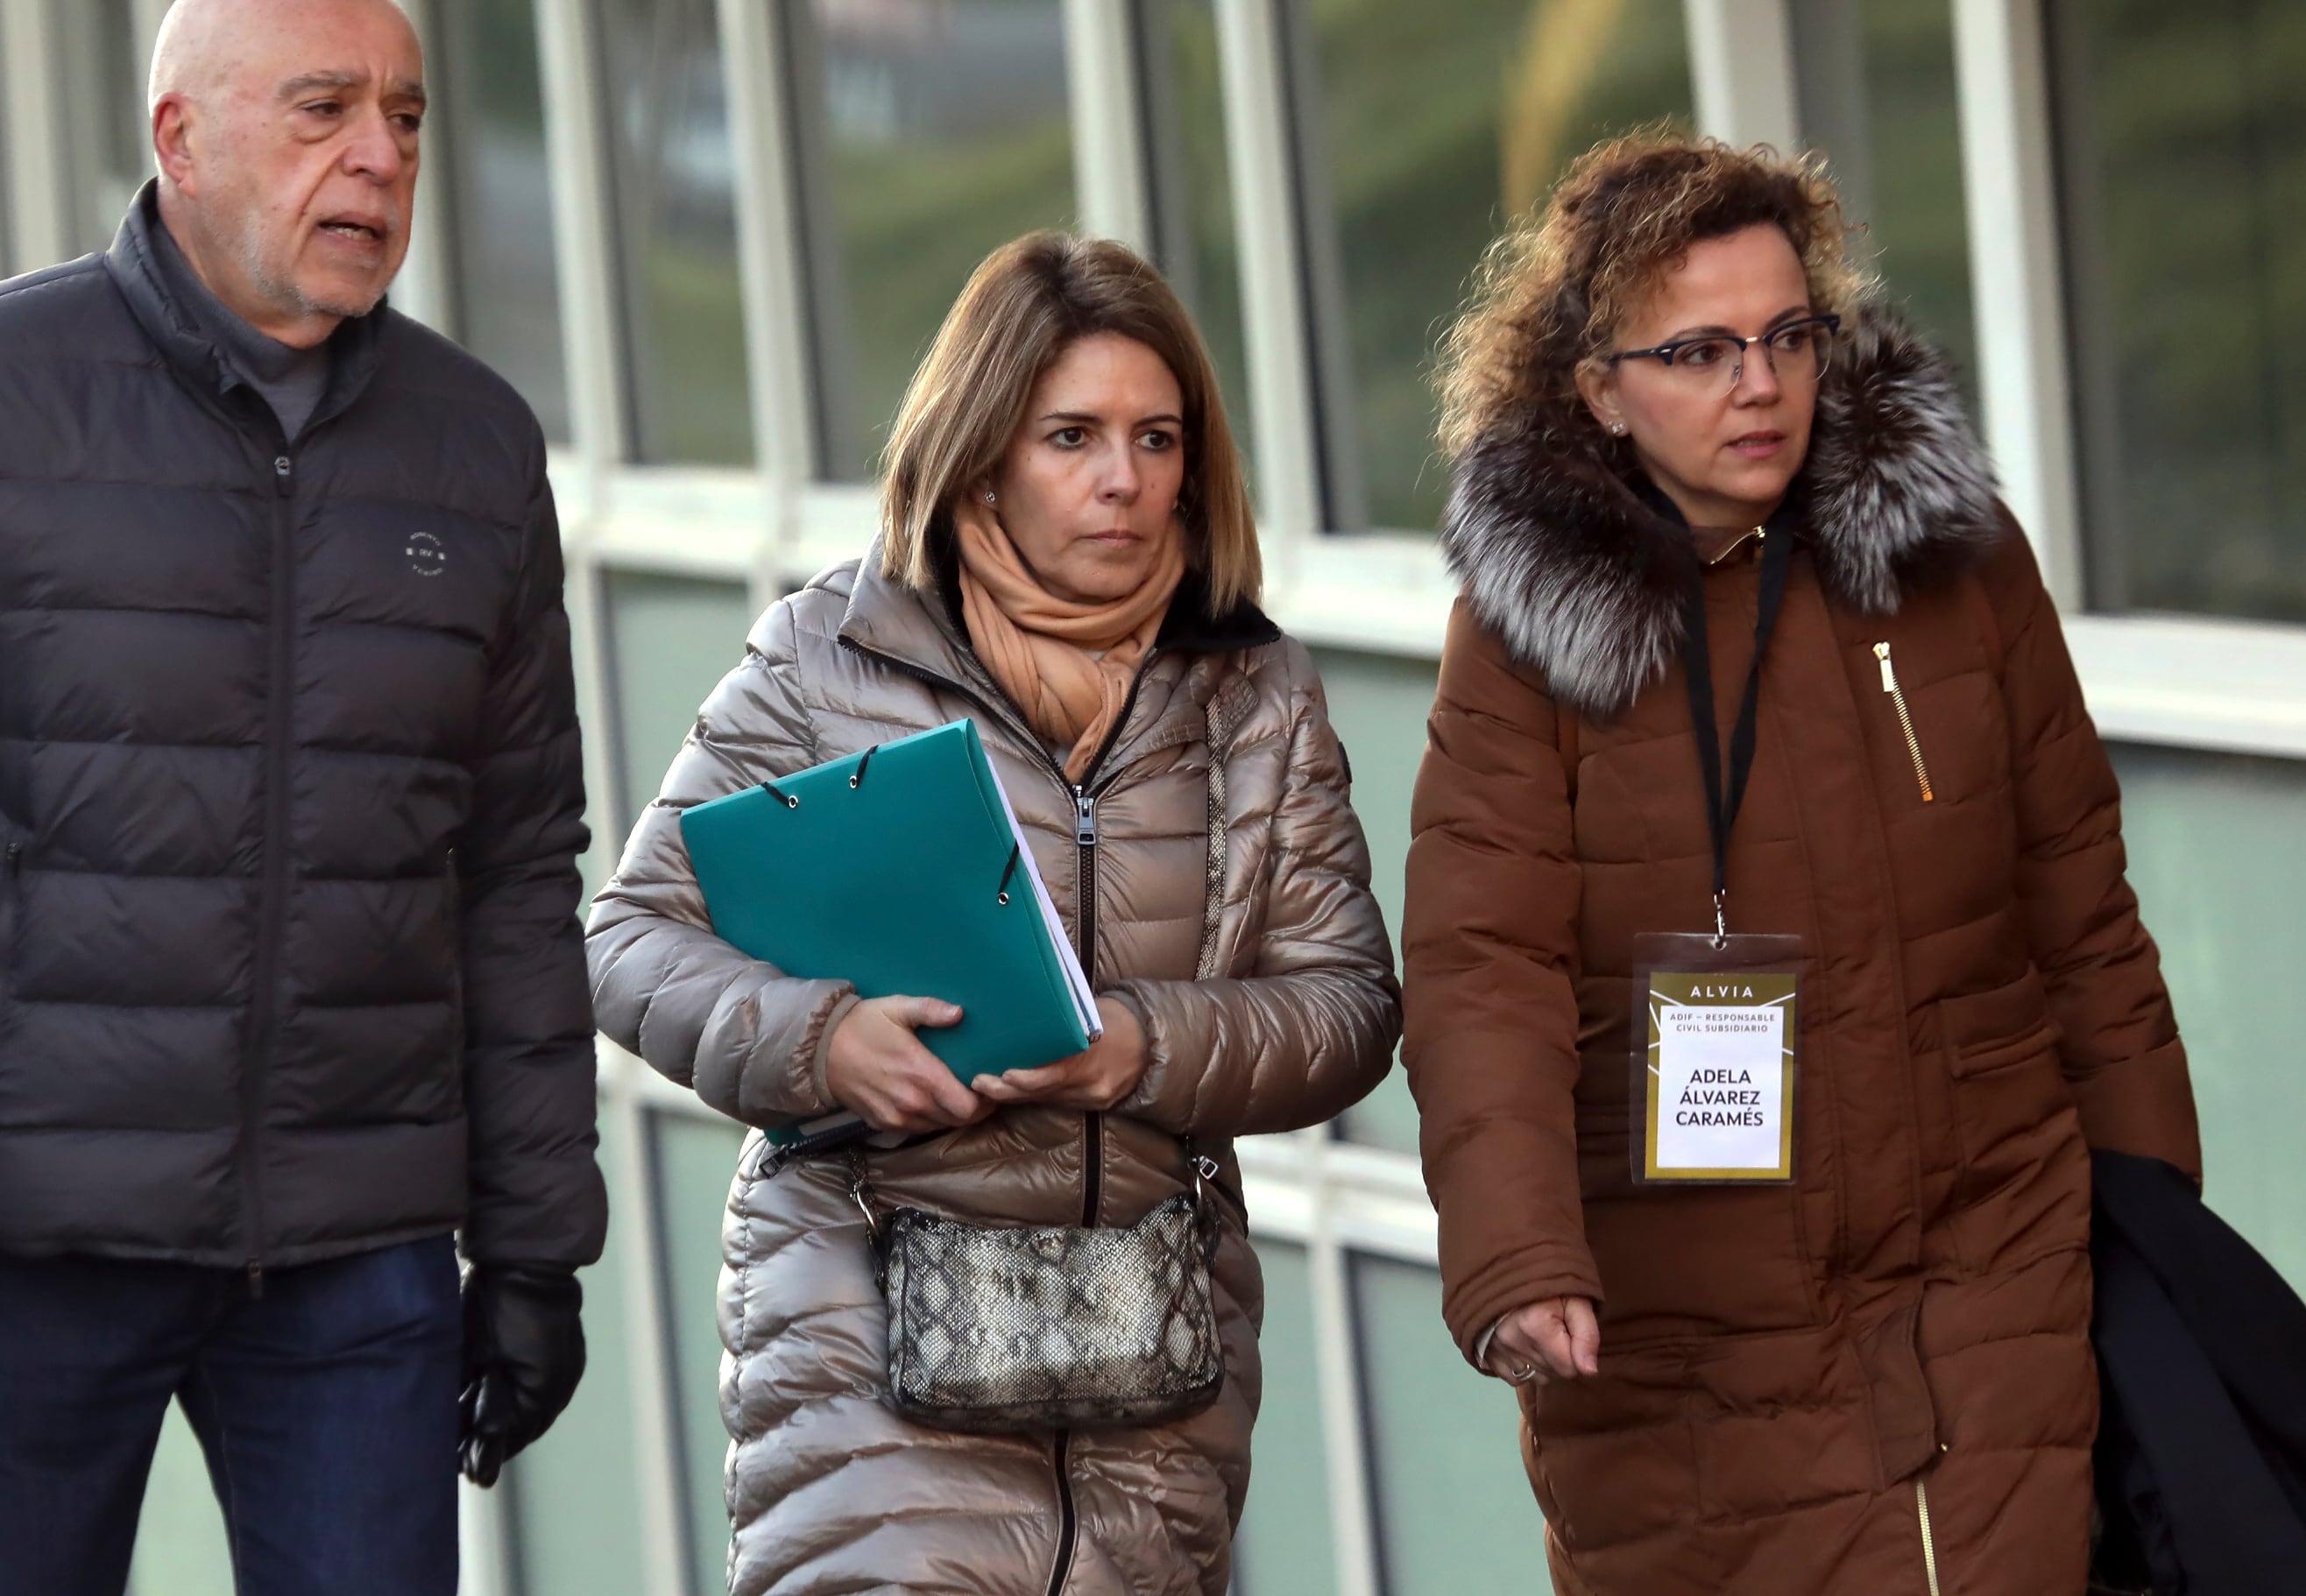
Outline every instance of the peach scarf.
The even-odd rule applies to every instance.
[[[990,508],[967,499],[955,510],[963,614],[971,644],[979,658],[1038,735],[1053,747],[1071,750],[1062,760],[1068,781],[1080,781],[1119,720],[1134,676],[1156,637],[1185,568],[1183,529],[1173,523],[1162,552],[1144,584],[1133,593],[1106,603],[1083,603],[1059,599],[1041,587]]]

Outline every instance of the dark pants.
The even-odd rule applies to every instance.
[[[168,1401],[178,1399],[202,1446],[229,1536],[239,1596],[455,1596],[457,1582],[457,1437],[461,1330],[454,1241],[446,1236],[266,1275],[260,1296],[242,1272],[158,1263],[0,1258],[0,1596],[120,1596],[127,1578],[142,1494]]]

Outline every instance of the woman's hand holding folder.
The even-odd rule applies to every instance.
[[[843,1018],[832,1037],[826,1058],[826,1086],[834,1100],[879,1131],[917,1134],[973,1123],[991,1114],[995,1105],[961,1082],[947,1064],[925,1047],[915,1033],[921,1027],[952,1027],[963,1017],[961,1008],[936,999],[894,995],[858,1002]]]
[[[1041,1067],[979,1076],[971,1083],[974,1091],[999,1105],[1032,1105],[1096,1111],[1110,1110],[1128,1097],[1142,1077],[1148,1063],[1144,1034],[1134,1011],[1112,997],[1100,997],[1097,1003],[1105,1030],[1087,1051]]]
[[[835,1101],[878,1131],[918,1134],[976,1122],[1003,1105],[1027,1105],[1097,1111],[1110,1110],[1128,1097],[1142,1077],[1148,1063],[1144,1032],[1133,1011],[1110,997],[1097,1000],[1105,1031],[1086,1051],[1043,1067],[983,1075],[965,1086],[918,1040],[918,1028],[953,1026],[962,1018],[960,1008],[935,999],[893,996],[858,1002],[835,1029],[827,1052],[826,1085]]]

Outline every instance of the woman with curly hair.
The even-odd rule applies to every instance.
[[[2125,879],[2116,788],[2027,542],[1999,500],[1943,362],[1864,293],[1830,186],[1809,165],[1652,132],[1591,151],[1531,224],[1499,243],[1446,352],[1443,439],[1455,469],[1444,547],[1461,584],[1416,795],[1406,912],[1407,1054],[1439,1220],[1447,1322],[1468,1359],[1521,1388],[1528,1471],[1547,1518],[1555,1589],[1567,1596],[2076,1593],[2085,1585],[2097,1392],[2089,1343],[2089,1150],[2116,1148],[2199,1172],[2191,1089],[2157,956]]]

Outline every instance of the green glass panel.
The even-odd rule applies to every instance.
[[[132,0],[48,0],[51,59],[35,67],[49,73],[56,107],[54,155],[69,178],[64,193],[66,255],[108,249],[136,190],[154,168],[149,130],[145,116],[147,71]],[[23,262],[27,269],[53,263],[42,260]]]
[[[440,33],[430,70],[447,140],[445,188],[457,224],[452,231],[458,333],[465,346],[514,384],[537,413],[549,439],[565,442],[570,434],[553,220],[534,0],[458,0],[436,11]]]
[[[620,789],[614,800],[620,834],[658,791],[665,771],[697,718],[699,706],[723,676],[741,661],[754,613],[747,588],[741,584],[611,570],[601,581],[605,620],[603,635],[614,700],[614,743]]]
[[[1238,251],[1226,147],[1217,33],[1213,0],[1146,0],[1144,78],[1149,105],[1158,259],[1162,269],[1195,319],[1217,370],[1234,440],[1246,456],[1251,433]]]
[[[2306,810],[2306,763],[2124,746],[2114,750],[2123,789],[2130,875],[2156,939],[2190,1061],[2202,1131],[2207,1199],[2302,1290],[2306,1290],[2306,1164],[2298,1155],[2296,1126],[2306,1120],[2306,1073],[2296,1068],[2295,972],[2306,960],[2306,855],[2295,843]]]
[[[2046,8],[2054,69],[2070,317],[2094,605],[2306,621],[2306,5],[2252,0],[2056,0]]]
[[[739,465],[754,460],[754,445],[735,212],[736,164],[714,0],[601,0],[607,128],[612,161],[635,441],[639,459]]]
[[[1398,958],[1412,796],[1425,746],[1425,727],[1435,693],[1439,668],[1431,661],[1336,650],[1316,650],[1334,725],[1352,760],[1354,805],[1367,836],[1371,854],[1373,888]],[[1411,1154],[1417,1152],[1417,1115],[1404,1074],[1396,1066],[1371,1096],[1344,1116],[1345,1132],[1354,1140]]]
[[[1328,1445],[1316,1369],[1313,1306],[1308,1256],[1302,1247],[1268,1239],[1256,1243],[1264,1277],[1267,1310],[1260,1338],[1265,1387],[1254,1434],[1251,1489],[1234,1548],[1234,1596],[1330,1596],[1336,1586],[1331,1507],[1328,1486]]]
[[[1441,1321],[1439,1276],[1422,1266],[1359,1254],[1352,1261],[1352,1277],[1365,1384],[1362,1398],[1385,1596],[1460,1596],[1468,1592],[1534,1591],[1543,1588],[1543,1523],[1519,1459],[1519,1411],[1510,1387],[1473,1372],[1455,1348]]]
[[[1314,205],[1313,277],[1323,328],[1320,358],[1322,403],[1338,419],[1326,437],[1333,518],[1339,526],[1431,529],[1439,523],[1447,475],[1436,454],[1431,371],[1439,336],[1464,299],[1477,259],[1507,221],[1542,203],[1568,162],[1600,139],[1662,117],[1689,122],[1692,96],[1681,0],[1306,0],[1312,83],[1305,85]]]
[[[131,1596],[234,1596],[229,1546],[202,1452],[180,1408],[171,1405],[148,1482],[140,1520],[130,1587]]]
[[[646,1288],[630,1267],[623,1239],[632,1218],[612,1202],[607,1249],[601,1262],[582,1273],[588,1368],[573,1401],[545,1436],[509,1464],[497,1489],[508,1491],[523,1596],[631,1596],[646,1590],[635,1424],[636,1370],[626,1330],[630,1293]],[[613,1116],[603,1115],[600,1158],[613,1194],[629,1150]]]
[[[1977,400],[1976,356],[1951,0],[1795,0],[1792,9],[1804,142],[1826,156],[1847,220],[1864,230],[1851,238],[1853,255],[1880,274],[1884,293],[1956,364],[1973,410]]]
[[[992,249],[1035,228],[1071,226],[1075,211],[1062,0],[944,0],[936,5],[859,6],[842,0],[784,0],[797,80],[823,445],[821,470],[836,480],[867,479],[905,388],[941,321],[973,269]]]
[[[677,1420],[685,1466],[685,1493],[693,1548],[694,1587],[698,1596],[714,1596],[727,1590],[726,1567],[730,1525],[722,1478],[729,1438],[719,1407],[719,1366],[722,1352],[716,1317],[722,1252],[722,1225],[744,1131],[732,1122],[671,1114],[653,1114],[661,1250],[670,1306]]]

